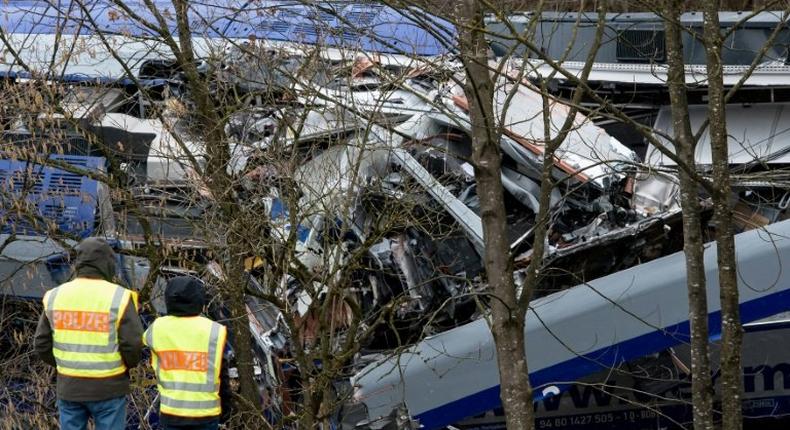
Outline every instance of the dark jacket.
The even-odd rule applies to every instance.
[[[206,299],[205,287],[201,281],[189,276],[179,276],[169,280],[165,292],[165,302],[168,316],[189,317],[201,315]],[[228,365],[225,355],[224,350],[220,374],[220,395],[223,417],[229,416],[230,410],[230,401],[232,395],[229,384]],[[217,419],[217,417],[187,418],[160,413],[160,422],[164,424],[177,425],[199,424]]]
[[[109,378],[83,378],[57,375],[57,397],[64,400],[81,402],[105,400],[126,395],[130,392],[128,372]],[[81,242],[76,248],[75,278],[98,278],[112,282],[116,269],[114,254],[110,246],[101,239],[90,238]],[[122,315],[118,332],[119,351],[127,368],[133,368],[141,361],[142,339],[143,327],[136,309],[131,300]],[[49,365],[55,366],[56,364],[52,349],[53,345],[52,329],[46,314],[42,313],[39,320],[34,340],[34,348],[39,358]]]

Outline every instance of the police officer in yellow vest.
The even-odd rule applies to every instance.
[[[156,319],[143,334],[144,343],[152,350],[152,366],[155,370],[160,399],[160,423],[164,429],[175,429],[210,430],[218,428],[220,417],[223,411],[222,402],[228,398],[227,370],[222,364],[227,333],[224,326],[200,315],[205,305],[205,289],[201,281],[192,277],[180,276],[169,280],[165,293],[167,316]]]
[[[137,311],[134,293],[112,282],[116,269],[114,252],[106,242],[97,238],[90,238],[83,241],[76,247],[75,278],[47,292],[43,298],[44,311],[40,318],[34,340],[35,351],[40,358],[57,369],[57,396],[61,430],[86,430],[89,418],[93,418],[96,430],[121,430],[125,428],[126,408],[126,395],[130,392],[128,370],[137,365],[141,359],[141,336],[143,329]]]

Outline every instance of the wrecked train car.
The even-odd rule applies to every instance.
[[[563,391],[548,395],[536,402],[536,426],[540,428],[560,428],[578,430],[601,430],[608,429],[629,430],[680,429],[692,425],[690,366],[690,352],[687,344],[679,346],[624,363],[613,369],[608,369],[581,379]],[[787,314],[783,313],[757,322],[744,324],[743,371],[744,396],[742,402],[745,427],[780,429],[790,410],[788,402],[788,391],[784,382],[790,357],[785,347],[789,337]],[[501,408],[455,423],[454,427],[464,430],[506,430],[504,414]],[[711,339],[711,348],[714,383],[720,380],[719,357],[720,341]]]
[[[535,300],[528,314],[526,335],[531,345],[541,345],[528,351],[532,379],[537,400],[558,394],[566,388],[563,384],[589,374],[688,341],[689,331],[683,253],[677,253]],[[403,409],[423,428],[439,428],[475,414],[496,408],[499,404],[499,379],[491,334],[483,318],[471,323],[426,339],[403,353],[372,363],[358,373],[353,382],[356,414],[349,414],[348,428],[365,427],[376,421],[390,419],[392,411]],[[789,223],[785,221],[765,228],[740,234],[736,237],[740,279],[739,286],[744,322],[754,321],[785,311],[787,273],[780,266],[790,256]],[[716,279],[715,246],[706,248],[705,257],[708,280]],[[716,322],[718,286],[710,281],[708,288],[711,317]],[[720,329],[717,322],[710,330],[715,334]]]

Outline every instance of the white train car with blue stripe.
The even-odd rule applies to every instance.
[[[689,342],[689,326],[684,254],[680,252],[533,301],[527,317],[526,341],[531,379],[537,401],[560,393],[585,376]],[[357,375],[353,382],[355,407],[363,409],[368,422],[389,417],[396,408],[405,411],[425,429],[436,429],[500,407],[499,378],[492,335],[485,320],[481,319],[429,338],[398,354],[369,365]],[[755,321],[790,310],[790,220],[736,235],[741,313],[743,323]],[[720,331],[720,313],[715,244],[708,244],[705,251],[705,260],[711,337],[717,337]]]

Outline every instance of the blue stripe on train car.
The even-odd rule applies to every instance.
[[[689,324],[687,320],[678,324],[666,327],[662,330],[657,330],[594,352],[583,355],[530,374],[530,379],[533,386],[542,386],[558,381],[575,380],[598,370],[619,365],[629,360],[662,350],[688,340]],[[500,387],[497,385],[474,394],[420,414],[415,417],[425,429],[435,429],[496,408],[501,406]],[[742,321],[754,321],[786,311],[790,298],[790,289],[782,291],[740,304]],[[709,314],[709,327],[711,336],[717,336],[720,332],[720,310]],[[536,400],[543,398],[536,389]]]

